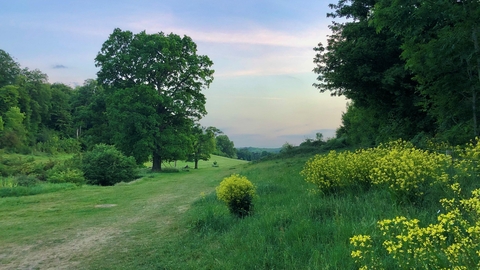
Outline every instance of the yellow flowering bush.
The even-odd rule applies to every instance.
[[[224,178],[218,187],[216,188],[217,198],[227,204],[231,213],[239,217],[244,217],[250,214],[253,210],[253,199],[255,195],[255,186],[244,176],[238,174],[234,174],[230,176],[225,178]]]
[[[320,192],[326,193],[333,192],[339,189],[356,185],[367,186],[374,185],[386,187],[398,200],[410,199],[424,195],[425,191],[436,185],[446,185],[450,179],[448,171],[452,163],[452,156],[417,149],[410,143],[401,140],[397,140],[374,148],[352,152],[339,152],[332,151],[325,155],[317,155],[308,161],[301,172],[307,182],[314,183]]]
[[[351,152],[347,151],[343,152],[330,151],[327,155],[317,155],[306,163],[301,173],[307,182],[315,184],[320,192],[328,193],[336,190],[354,185],[370,186],[371,182],[370,171],[375,163],[374,162],[378,155],[378,151],[375,149],[368,149],[366,150],[359,150],[355,152]]]
[[[389,268],[385,263],[385,252],[398,268],[405,269],[480,269],[480,223],[478,219],[480,212],[480,189],[474,190],[470,198],[466,199],[460,199],[460,185],[456,183],[451,186],[452,191],[456,194],[456,198],[440,200],[446,213],[439,213],[436,223],[421,227],[419,219],[409,219],[403,216],[381,220],[377,224],[380,234],[374,241],[370,235],[355,235],[349,240],[353,248],[351,256],[361,268],[369,269]],[[384,253],[377,251],[380,245]]]
[[[390,191],[400,199],[407,197],[413,197],[422,196],[426,190],[437,184],[446,184],[449,180],[449,175],[447,171],[451,163],[451,156],[426,151],[403,145],[396,145],[388,149],[384,154],[376,160],[376,166],[371,170],[372,184],[381,185],[388,187]]]
[[[306,181],[315,184],[321,192],[329,192],[348,185],[353,180],[349,177],[350,175],[348,168],[349,162],[353,155],[351,152],[345,152],[339,153],[335,151],[331,151],[326,155],[318,155],[306,162],[304,169],[301,171],[301,175],[304,176]]]

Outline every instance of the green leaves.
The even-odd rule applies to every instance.
[[[477,121],[477,112],[478,94],[480,90],[480,50],[478,46],[478,35],[480,28],[478,21],[480,14],[480,3],[476,1],[451,1],[445,0],[432,2],[428,1],[403,1],[380,0],[375,6],[373,20],[371,21],[378,31],[390,31],[401,39],[402,58],[406,61],[405,67],[415,74],[414,79],[419,83],[418,92],[424,97],[419,104],[428,110],[428,114],[437,120],[437,132],[444,138],[453,143],[462,143],[478,134]],[[468,136],[461,135],[451,139],[447,134],[461,126],[468,126]]]
[[[207,56],[197,55],[196,45],[188,35],[183,37],[173,34],[166,35],[162,32],[154,34],[148,34],[144,31],[137,34],[127,31],[123,31],[117,28],[103,45],[95,60],[96,66],[100,68],[98,75],[99,83],[105,87],[107,96],[107,113],[110,125],[116,131],[113,140],[125,153],[133,154],[138,162],[146,161],[152,152],[154,159],[154,168],[159,168],[162,161],[186,158],[192,151],[192,137],[190,133],[190,129],[194,121],[199,119],[206,114],[205,106],[206,100],[201,91],[209,86],[213,79],[214,71],[209,68],[214,64]]]
[[[85,178],[89,184],[106,186],[113,185],[122,181],[127,182],[132,181],[136,175],[136,167],[135,160],[131,157],[127,157],[113,146],[102,144],[98,144],[90,151],[84,154],[81,163],[81,170],[83,171]]]

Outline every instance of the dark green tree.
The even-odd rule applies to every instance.
[[[72,123],[71,106],[70,102],[73,94],[73,90],[70,86],[63,84],[59,83],[55,83],[50,86],[51,96],[50,104],[49,108],[48,115],[44,122],[46,128],[56,131],[62,138],[67,138],[73,136]]]
[[[135,34],[129,31],[123,31],[117,28],[103,45],[95,60],[96,66],[100,68],[98,75],[98,82],[105,87],[107,98],[107,114],[111,123],[110,128],[119,134],[113,138],[114,143],[123,151],[133,155],[139,163],[146,161],[148,157],[146,153],[151,153],[153,160],[152,170],[156,171],[161,169],[162,162],[184,158],[191,152],[192,143],[190,129],[194,122],[206,114],[205,105],[206,99],[201,91],[210,85],[213,80],[213,71],[209,68],[214,64],[207,56],[197,55],[196,45],[188,35],[183,37],[173,34],[165,35],[164,33],[148,34],[142,32]],[[120,119],[130,119],[130,121],[120,123]]]
[[[1,49],[0,50],[0,87],[2,87],[8,85],[14,85],[16,81],[16,79],[20,72],[20,65],[16,62],[13,59],[8,53]]]
[[[480,2],[467,0],[452,1],[448,0],[433,1],[379,0],[373,11],[372,21],[378,32],[389,31],[401,38],[402,57],[406,62],[407,69],[415,74],[414,78],[419,84],[418,90],[425,97],[421,104],[424,108],[436,121],[439,136],[453,143],[462,143],[479,135],[478,120],[478,106],[480,87],[480,49],[479,45],[480,27]]]
[[[250,152],[248,148],[239,148],[241,149],[237,149],[237,158],[243,160],[251,161],[252,159],[252,152]]]
[[[215,141],[216,139],[216,149],[215,153],[218,155],[227,157],[232,158],[236,158],[236,151],[233,140],[232,142],[227,135],[221,134],[223,135],[220,135],[216,136]]]
[[[5,114],[9,109],[9,108],[18,106],[19,93],[18,88],[17,86],[13,85],[8,85],[0,88],[0,116]]]
[[[96,80],[90,79],[85,81],[83,85],[75,89],[71,99],[71,106],[73,122],[74,136],[80,140],[87,149],[92,149],[93,146],[100,143],[111,143],[111,132],[108,126],[108,121],[106,111],[106,98],[104,90],[101,86],[99,86]]]
[[[19,96],[18,102],[21,112],[25,114],[24,125],[27,132],[28,145],[34,145],[37,140],[37,136],[41,130],[45,127],[45,123],[50,119],[49,112],[51,104],[51,91],[47,75],[38,70],[29,70],[27,67],[21,70],[20,74],[17,78],[17,81]]]
[[[349,19],[341,23],[335,22],[329,26],[333,33],[328,39],[328,45],[319,44],[315,49],[317,53],[314,59],[316,65],[314,72],[318,74],[318,82],[314,84],[321,92],[329,91],[334,96],[344,96],[353,101],[354,106],[348,107],[370,112],[362,114],[362,117],[371,117],[363,122],[371,127],[352,125],[343,131],[349,133],[351,138],[361,136],[364,144],[372,145],[376,143],[394,138],[410,139],[420,132],[431,129],[431,124],[426,117],[426,113],[417,104],[423,99],[416,92],[416,82],[412,80],[413,74],[404,68],[405,62],[400,58],[401,50],[401,39],[393,33],[387,30],[378,32],[370,23],[370,18],[377,0],[341,0],[336,4],[329,5],[335,12],[328,14],[328,17],[344,19]],[[364,134],[365,130],[369,130],[370,134]],[[367,143],[366,138],[372,139]]]
[[[0,129],[0,148],[6,148],[11,150],[15,150],[24,145],[26,140],[26,132],[23,123],[25,116],[18,107],[10,107],[8,111],[2,116],[2,126]]]

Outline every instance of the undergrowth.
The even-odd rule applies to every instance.
[[[33,186],[27,186],[5,187],[0,187],[0,198],[7,197],[16,197],[34,195],[55,192],[63,190],[69,190],[78,188],[77,184],[71,183],[59,183],[55,184],[51,183],[46,183],[42,184],[38,184]]]

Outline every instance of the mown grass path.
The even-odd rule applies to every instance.
[[[148,258],[150,252],[155,253],[159,243],[171,241],[186,229],[178,226],[178,221],[193,201],[197,200],[202,192],[210,194],[223,178],[242,169],[247,163],[243,161],[214,157],[211,161],[199,163],[199,169],[172,173],[148,174],[141,179],[132,183],[108,187],[85,186],[79,189],[17,198],[0,198],[0,269],[71,269],[94,268],[108,268],[108,258],[116,259],[123,256],[125,262],[131,261],[127,257],[141,255]],[[147,259],[145,269],[155,267]],[[211,167],[213,160],[219,162],[219,167]],[[115,253],[115,256],[109,256],[109,252]],[[129,268],[128,262],[122,267]],[[182,161],[178,166],[186,166]],[[101,258],[101,265],[96,262]]]

